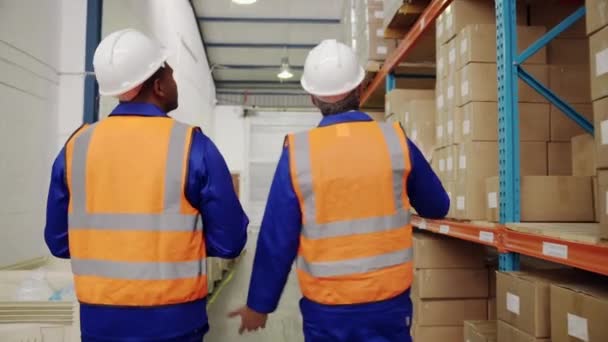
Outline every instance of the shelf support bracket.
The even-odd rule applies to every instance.
[[[572,14],[565,19],[548,32],[546,33],[526,49],[517,57],[516,62],[518,64],[523,64],[526,60],[532,56],[545,46],[552,40],[558,36],[563,32],[569,28],[580,19],[584,18],[586,11],[585,6],[582,6]]]
[[[539,93],[559,109],[567,116],[575,122],[588,133],[592,135],[594,134],[594,127],[592,123],[579,113],[571,106],[567,102],[563,100],[556,94],[536,79],[521,66],[518,66],[518,73],[520,78],[528,85]]]

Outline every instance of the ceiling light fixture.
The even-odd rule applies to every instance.
[[[257,2],[257,0],[232,0],[233,3],[240,5],[248,5],[253,4]]]
[[[282,80],[290,79],[294,76],[290,69],[289,61],[288,57],[283,57],[281,61],[281,68],[279,74],[277,74],[277,77]]]

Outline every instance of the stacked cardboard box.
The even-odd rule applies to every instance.
[[[551,312],[550,289],[551,285],[566,282],[574,276],[570,270],[551,270],[547,271],[497,273],[497,282],[498,337],[497,342],[551,342]]]
[[[386,95],[385,110],[386,116],[392,118],[391,120],[400,122],[404,128],[407,135],[410,140],[415,143],[428,160],[431,160],[435,146],[435,92],[431,90],[405,89],[395,89]]]
[[[345,15],[347,26],[349,26],[351,38],[352,46],[356,51],[361,62],[365,64],[369,61],[384,61],[395,49],[397,45],[397,39],[384,39],[384,30],[383,26],[384,20],[384,16],[383,1],[358,1],[352,0],[350,6],[346,6],[353,11],[346,11]]]
[[[448,342],[462,342],[464,320],[486,320],[489,288],[488,270],[485,266],[483,248],[479,245],[435,235],[421,233],[414,236],[414,266],[415,270],[414,283],[412,287],[412,299],[414,306],[414,317],[412,333],[416,342],[433,342],[437,341]]]
[[[595,133],[597,180],[596,191],[599,202],[597,217],[600,223],[600,233],[603,238],[608,238],[608,207],[606,202],[608,195],[608,17],[606,13],[608,6],[608,0],[586,0],[587,14],[586,21],[589,40],[589,49],[591,80],[591,98],[593,102],[593,110]]]
[[[487,321],[466,321],[465,324],[464,334],[464,338],[466,342],[496,342],[497,338],[497,322],[494,320]]]
[[[606,318],[608,315],[608,288],[605,281],[602,283],[595,280],[587,280],[583,282],[579,280],[579,283],[561,284],[553,284],[550,289],[551,311],[551,341],[556,342],[585,341],[603,341],[607,339],[608,335],[608,325],[606,325]]]

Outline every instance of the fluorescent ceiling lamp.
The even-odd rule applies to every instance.
[[[254,3],[258,1],[256,0],[232,0],[233,3],[240,5],[249,5]]]
[[[283,59],[282,57],[281,68],[280,72],[277,76],[280,80],[288,79],[292,78],[294,76],[290,69],[288,57],[284,57]]]

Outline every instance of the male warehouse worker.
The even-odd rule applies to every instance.
[[[110,34],[98,47],[93,61],[101,95],[118,96],[120,102],[107,119],[88,127],[81,128],[70,138],[54,163],[49,194],[45,239],[53,255],[71,259],[77,297],[81,304],[81,326],[83,341],[201,341],[208,328],[206,312],[207,279],[206,274],[206,256],[229,258],[237,257],[245,246],[248,220],[235,194],[230,175],[224,160],[212,141],[198,129],[171,119],[166,114],[178,107],[178,95],[172,69],[166,62],[167,58],[158,44],[138,31],[127,29]],[[202,228],[197,222],[202,217]]]
[[[449,210],[449,199],[442,185],[417,147],[407,139],[399,124],[376,123],[366,114],[359,111],[360,92],[365,73],[350,47],[329,39],[312,50],[307,58],[301,83],[324,116],[317,129],[288,136],[273,181],[258,241],[247,306],[230,314],[241,317],[240,333],[265,327],[267,315],[276,309],[292,264],[296,260],[297,272],[304,297],[300,303],[304,321],[305,341],[346,341],[351,342],[410,341],[409,325],[412,313],[409,289],[412,282],[412,228],[410,224],[410,203],[422,217],[442,218]]]

